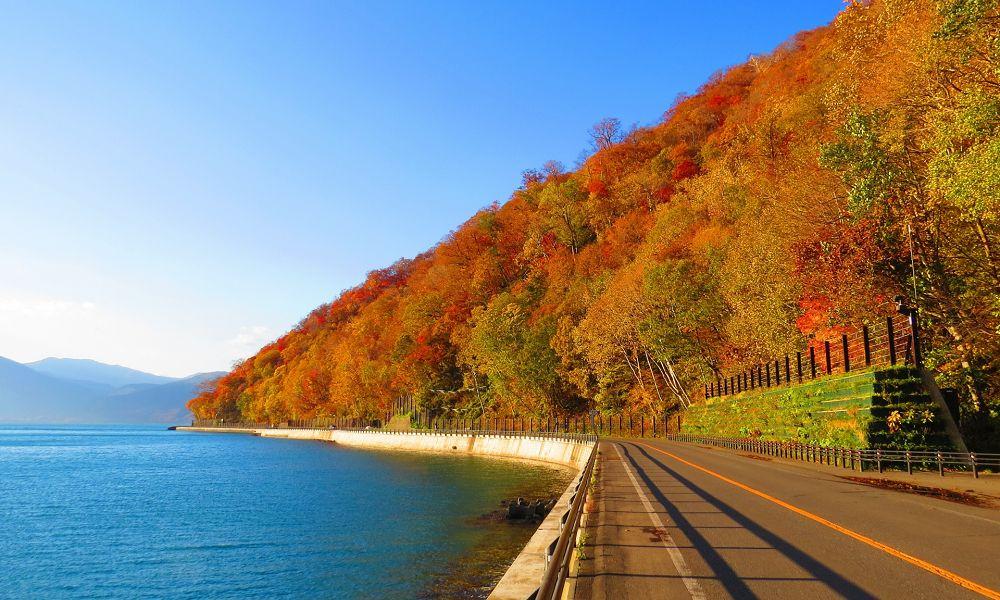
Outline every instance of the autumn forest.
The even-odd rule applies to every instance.
[[[721,71],[690,96],[680,97],[653,127],[628,127],[609,117],[592,126],[588,156],[571,169],[554,162],[524,172],[522,185],[504,202],[484,208],[425,253],[371,273],[363,283],[316,309],[286,334],[248,358],[188,404],[197,417],[275,422],[338,415],[369,417],[383,414],[400,398],[410,398],[423,410],[450,415],[576,415],[588,411],[660,414],[701,398],[704,384],[720,375],[802,348],[803,340],[834,335],[847,325],[878,321],[894,313],[896,295],[918,306],[924,331],[925,361],[941,385],[958,390],[963,428],[980,441],[1000,437],[1000,14],[992,0],[875,0],[850,3],[830,25],[799,34],[771,53]]]

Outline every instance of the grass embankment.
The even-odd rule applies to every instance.
[[[906,366],[884,369],[868,369],[777,388],[750,391],[720,398],[714,398],[691,408],[684,417],[682,433],[697,435],[732,437],[754,437],[766,440],[788,441],[853,448],[879,447],[888,448],[939,448],[948,446],[937,408],[924,389],[916,372]]]

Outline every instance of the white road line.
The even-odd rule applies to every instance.
[[[693,600],[705,600],[706,597],[698,581],[692,577],[692,573],[676,544],[663,523],[648,497],[641,487],[633,470],[624,457],[618,444],[614,444],[615,449],[631,481],[655,528],[662,533],[660,539],[662,544],[668,552],[671,560]]]

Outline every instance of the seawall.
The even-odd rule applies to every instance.
[[[241,433],[276,438],[328,441],[350,447],[473,455],[515,459],[525,459],[568,466],[575,470],[574,478],[548,515],[507,570],[489,597],[492,600],[522,600],[534,592],[541,582],[545,567],[545,549],[559,536],[559,519],[569,508],[569,501],[575,481],[595,449],[593,442],[540,435],[507,435],[500,433],[489,434],[367,430],[290,429],[274,428],[217,428],[177,427],[176,430],[215,433]]]

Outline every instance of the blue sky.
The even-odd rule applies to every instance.
[[[798,31],[828,23],[843,6],[842,0],[776,1],[765,4],[743,2],[567,3],[103,2],[55,3],[0,2],[0,267],[0,355],[24,362],[48,356],[85,357],[171,375],[226,368],[293,326],[308,311],[362,280],[365,273],[430,247],[479,208],[507,198],[524,171],[553,158],[571,166],[586,146],[588,126],[608,115],[642,125],[656,122],[679,93],[692,92],[715,71],[772,49]]]

